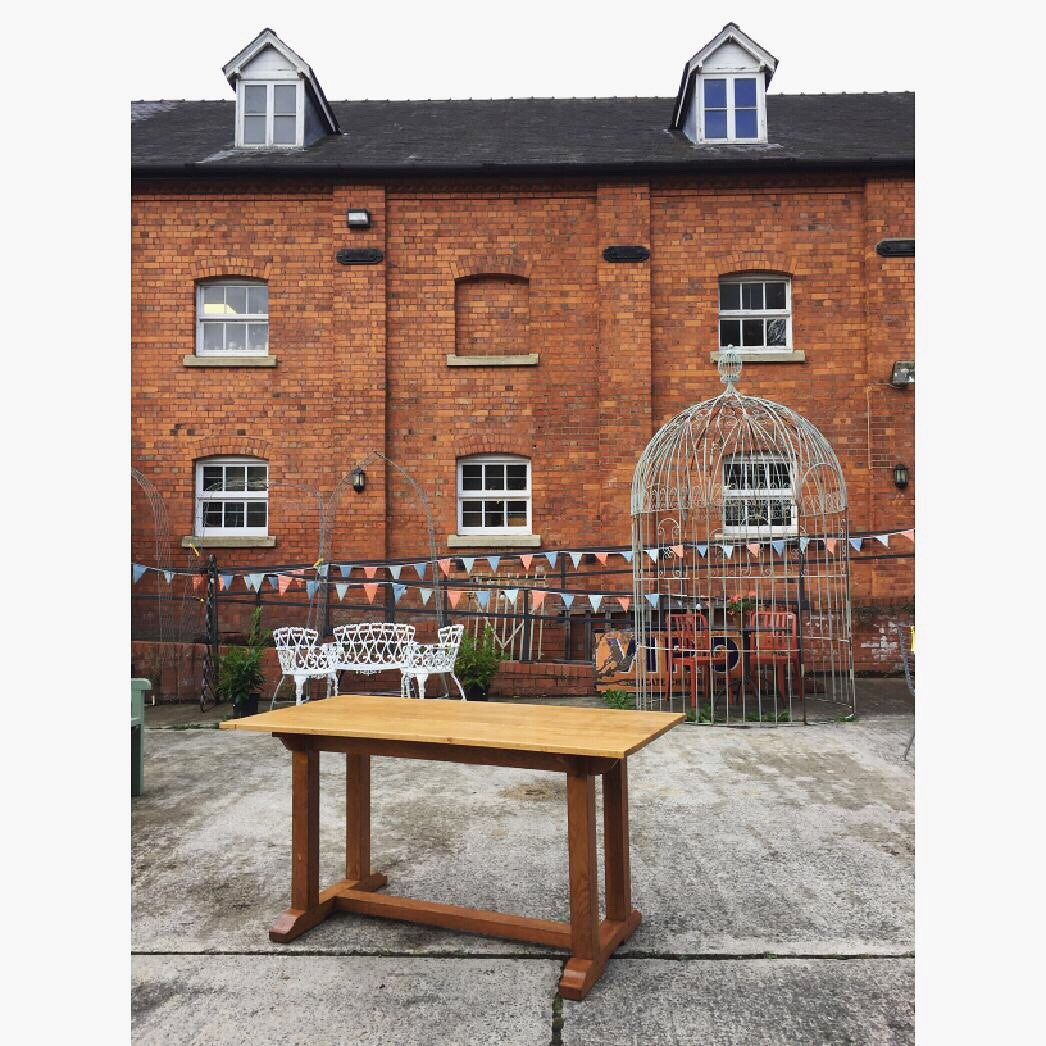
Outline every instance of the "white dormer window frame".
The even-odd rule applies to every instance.
[[[709,143],[755,143],[767,141],[765,78],[761,72],[748,70],[732,72],[718,70],[700,74],[697,78],[695,99],[700,140]],[[753,111],[756,118],[756,135],[737,134],[738,111]],[[713,106],[706,105],[706,85],[723,84],[722,98],[711,99],[720,104]],[[742,97],[738,99],[737,80],[749,81],[755,86],[754,105],[749,104],[752,98],[744,96],[744,88],[741,92]],[[709,130],[720,130],[709,125],[719,112],[725,115],[725,134],[710,135]],[[710,94],[715,88],[711,87]]]
[[[236,146],[246,148],[285,148],[302,147],[304,143],[305,106],[304,85],[300,79],[253,79],[242,77],[237,82],[237,103]],[[294,118],[294,141],[276,140],[286,138],[284,121]],[[294,91],[293,108],[288,102],[287,87]],[[257,141],[257,130],[264,125],[264,141]],[[260,106],[261,91],[264,91],[264,111]]]

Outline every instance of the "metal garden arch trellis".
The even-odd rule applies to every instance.
[[[854,680],[851,635],[849,541],[846,488],[838,458],[820,430],[789,407],[736,390],[742,364],[736,353],[723,353],[718,369],[726,388],[720,395],[684,410],[654,434],[635,468],[631,499],[637,708],[691,710],[693,720],[710,723],[807,721],[808,715],[854,710]]]

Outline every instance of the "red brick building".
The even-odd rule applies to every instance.
[[[677,97],[329,102],[309,66],[267,29],[225,67],[236,101],[133,103],[133,462],[164,499],[174,545],[209,551],[240,567],[314,562],[320,542],[315,492],[326,494],[373,449],[410,471],[431,500],[440,554],[464,555],[623,545],[630,541],[629,488],[635,460],[660,423],[720,389],[715,359],[720,346],[739,345],[745,362],[741,388],[792,406],[825,432],[843,462],[854,534],[913,526],[913,484],[899,490],[893,466],[914,470],[913,392],[890,384],[895,362],[914,360],[914,98],[908,93],[782,96],[767,91],[778,60],[731,24],[688,61]],[[424,517],[408,487],[377,460],[367,464],[364,492],[347,489],[331,522],[328,559],[423,557],[429,550]],[[855,630],[908,614],[913,592],[912,558],[854,559]],[[133,559],[154,563],[154,523],[136,495]],[[889,651],[884,660],[858,637],[857,667],[893,667]]]

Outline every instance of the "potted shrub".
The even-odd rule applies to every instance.
[[[467,633],[463,634],[455,665],[455,673],[462,683],[468,700],[487,700],[489,683],[497,671],[501,658],[493,629],[488,624],[484,629],[483,636],[477,641]]]
[[[217,690],[222,698],[231,700],[233,704],[233,716],[239,718],[257,714],[260,692],[264,682],[261,664],[266,638],[261,631],[261,618],[262,608],[258,606],[252,614],[246,646],[232,646],[220,657]]]

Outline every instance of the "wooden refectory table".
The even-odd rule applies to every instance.
[[[569,707],[445,701],[350,695],[294,706],[222,723],[221,728],[273,734],[292,752],[292,853],[291,904],[268,933],[271,941],[290,942],[338,910],[547,945],[568,950],[571,954],[559,983],[562,996],[582,1000],[596,982],[616,947],[633,933],[642,916],[632,907],[629,853],[627,758],[684,719],[683,714]],[[376,893],[388,883],[385,875],[370,869],[370,759],[371,755],[555,771],[566,773],[570,922],[543,920]],[[319,751],[346,754],[346,878],[321,891],[319,887]],[[595,777],[602,777],[605,865],[605,918],[600,920],[596,838]]]

